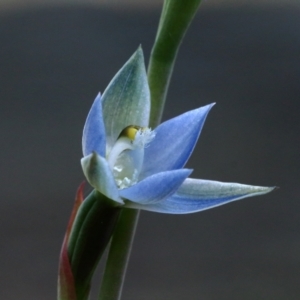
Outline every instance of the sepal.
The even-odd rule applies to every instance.
[[[139,47],[136,52],[132,55],[122,68],[118,72],[111,81],[103,94],[102,101],[103,115],[106,132],[107,150],[107,154],[115,143],[122,130],[128,126],[133,125],[143,127],[147,127],[149,122],[150,108],[150,94],[142,49]]]
[[[177,191],[177,192],[167,199],[148,205],[141,205],[137,203],[133,203],[127,204],[127,207],[163,213],[174,214],[181,214],[192,213],[201,211],[222,205],[238,200],[250,197],[262,195],[272,191],[277,187],[265,187],[248,185],[236,183],[230,183],[206,180],[188,178],[184,182]]]

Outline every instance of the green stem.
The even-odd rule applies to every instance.
[[[150,126],[155,127],[159,124],[161,120],[166,97],[169,84],[179,47],[184,36],[200,4],[201,0],[165,0],[154,45],[152,49],[148,70],[148,78],[151,95],[151,107]]]
[[[123,209],[116,227],[112,240],[109,253],[106,264],[103,280],[101,287],[99,296],[99,300],[119,300],[121,297],[122,289],[129,258],[134,237],[139,215],[139,211],[132,209]]]

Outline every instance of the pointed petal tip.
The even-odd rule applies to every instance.
[[[204,118],[205,121],[206,119],[208,115],[208,114],[212,108],[216,103],[211,103],[209,104],[208,104],[204,106],[198,108],[194,110],[197,115],[198,113],[200,118]]]
[[[274,190],[278,189],[280,187],[274,186],[267,187],[263,186],[252,186],[252,191],[250,192],[251,194],[260,195],[269,193],[273,191]]]
[[[143,50],[141,44],[140,44],[137,49],[133,54],[129,60],[130,61],[136,61],[137,64],[141,62],[144,63],[144,57]]]
[[[268,187],[264,187],[265,189],[265,193],[268,193],[279,189],[281,187],[275,186],[272,186]]]
[[[143,51],[142,44],[139,44],[139,45],[136,51],[137,54],[143,55]]]
[[[196,120],[200,119],[204,121],[201,121],[204,123],[208,114],[212,108],[216,103],[211,103],[194,109],[186,112],[187,113],[181,114],[187,116],[189,115],[192,119],[192,117],[196,117]]]
[[[94,100],[92,105],[95,105],[95,103],[99,103],[99,101],[100,101],[102,97],[101,98],[101,94],[102,93],[98,92]]]
[[[204,111],[202,110],[207,110],[206,114],[207,113],[208,115],[208,113],[211,109],[216,103],[217,102],[213,102],[213,103],[208,104],[204,106],[200,107],[197,109],[195,110]]]

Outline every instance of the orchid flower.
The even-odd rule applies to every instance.
[[[189,178],[193,170],[184,168],[195,147],[206,118],[213,104],[207,105],[187,112],[163,123],[153,130],[149,128],[150,96],[142,50],[139,48],[112,80],[102,96],[98,94],[90,110],[84,126],[82,144],[84,156],[81,161],[83,171],[89,183],[98,191],[115,202],[116,206],[139,209],[163,213],[178,214],[193,213],[211,208],[237,200],[270,192],[275,187],[264,187]]]

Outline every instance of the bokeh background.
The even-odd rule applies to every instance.
[[[197,214],[178,216],[142,212],[129,266],[122,299],[127,300],[228,300],[300,300],[300,187],[299,135],[300,81],[300,1],[212,1],[203,2],[180,50],[168,96],[164,119],[168,119],[186,111],[213,102],[217,102],[208,118],[196,149],[188,165],[194,169],[193,177],[261,185],[279,185],[280,189],[268,195],[236,202]],[[162,1],[33,1],[1,1],[0,3],[0,155],[1,159],[0,298],[5,300],[22,299],[55,299],[58,255],[77,186],[84,178],[80,167],[82,127],[92,102],[99,91],[103,91],[112,77],[141,43],[147,60],[154,39]]]

